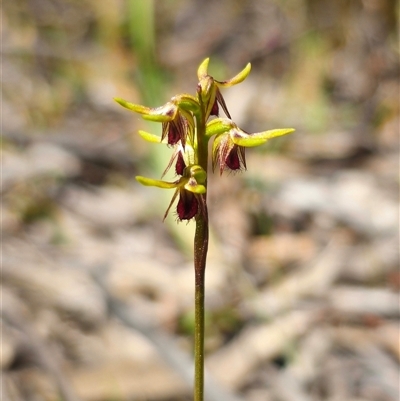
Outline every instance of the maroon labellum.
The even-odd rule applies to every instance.
[[[246,149],[242,147],[235,144],[227,155],[224,161],[226,167],[227,167],[231,170],[235,171],[236,170],[246,169],[245,150]]]
[[[215,99],[215,101],[211,110],[210,115],[214,116],[218,116],[219,114],[219,108],[217,99]]]
[[[225,163],[228,168],[232,170],[236,170],[240,169],[240,161],[239,156],[237,150],[235,153],[234,148],[233,148],[231,152],[228,154],[226,160],[225,158]]]
[[[177,206],[177,212],[179,220],[189,220],[196,216],[198,212],[199,208],[199,204],[197,199],[195,195],[190,192],[185,190],[181,190],[179,200]]]
[[[181,139],[181,134],[179,130],[176,125],[172,122],[170,122],[168,128],[168,132],[167,141],[169,145],[174,145],[178,143]]]
[[[185,168],[186,166],[182,153],[179,151],[178,153],[176,162],[175,167],[175,171],[177,175],[181,175],[182,177]]]

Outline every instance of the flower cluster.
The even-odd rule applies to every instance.
[[[290,133],[295,130],[290,128],[272,130],[256,133],[248,133],[242,130],[233,122],[220,89],[235,85],[243,81],[248,75],[251,68],[250,63],[238,74],[230,80],[218,81],[208,74],[208,67],[209,59],[207,58],[200,65],[198,69],[198,81],[196,97],[189,94],[177,95],[164,105],[156,108],[151,108],[131,103],[119,98],[115,98],[116,102],[128,109],[142,115],[144,119],[162,123],[161,137],[139,130],[141,137],[150,142],[165,143],[174,149],[171,159],[162,176],[173,166],[178,179],[173,182],[152,179],[140,176],[136,177],[137,181],[144,185],[175,190],[172,200],[165,214],[164,219],[178,196],[177,215],[179,220],[189,220],[206,213],[206,199],[208,152],[208,142],[213,139],[212,150],[212,170],[218,169],[221,175],[226,170],[239,170],[246,169],[245,148],[258,146],[275,137]],[[221,107],[226,117],[220,118],[218,113]]]

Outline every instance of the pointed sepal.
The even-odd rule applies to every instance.
[[[259,146],[265,143],[270,139],[281,136],[289,134],[295,131],[293,128],[286,128],[282,129],[276,129],[252,134],[248,134],[238,129],[232,130],[231,135],[232,141],[237,145],[245,147],[254,147]]]
[[[141,184],[145,186],[152,186],[164,189],[171,189],[179,187],[177,182],[170,182],[159,180],[157,180],[141,176],[135,176],[136,180]]]
[[[199,80],[204,77],[208,75],[208,70],[209,60],[211,59],[207,58],[199,65],[198,69],[197,74]]]
[[[161,137],[147,132],[142,130],[139,130],[138,132],[141,137],[145,140],[152,143],[161,143]]]
[[[251,65],[252,64],[248,63],[243,70],[238,73],[237,75],[232,78],[228,80],[222,81],[216,81],[217,85],[221,87],[230,87],[234,85],[238,84],[242,82],[246,79],[249,74],[251,70]]]
[[[122,106],[128,109],[129,110],[136,112],[143,115],[148,114],[152,111],[151,110],[150,108],[145,106],[132,103],[125,100],[121,98],[114,98],[114,102],[115,101]]]

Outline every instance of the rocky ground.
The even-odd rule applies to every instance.
[[[34,0],[9,2],[3,6],[2,49],[3,92],[2,107],[2,185],[1,376],[3,401],[82,401],[180,401],[191,400],[193,312],[192,224],[176,224],[173,214],[161,222],[171,194],[142,187],[132,178],[137,174],[159,177],[169,156],[139,139],[137,129],[154,129],[111,101],[113,96],[160,105],[178,92],[194,92],[197,64],[208,55],[217,78],[230,77],[250,61],[254,69],[245,83],[223,92],[230,111],[237,124],[249,132],[288,126],[296,128],[296,133],[246,153],[248,172],[210,177],[209,203],[212,237],[207,273],[207,331],[206,335],[207,395],[209,401],[395,401],[399,399],[399,219],[398,210],[399,156],[399,103],[398,12],[394,1],[333,2],[327,1],[188,1],[152,2]],[[154,50],[156,55],[149,65],[142,60]]]

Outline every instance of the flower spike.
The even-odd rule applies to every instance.
[[[248,133],[240,129],[233,121],[221,92],[221,88],[227,88],[240,83],[246,79],[251,70],[250,62],[237,74],[232,78],[222,81],[216,80],[208,72],[210,58],[206,58],[200,64],[197,71],[198,80],[197,91],[197,96],[184,93],[173,97],[166,103],[160,107],[152,108],[132,103],[120,98],[115,98],[116,102],[129,110],[140,114],[143,119],[162,123],[161,137],[144,131],[139,131],[140,136],[147,141],[153,143],[164,143],[174,148],[172,156],[163,173],[162,178],[172,167],[177,177],[176,181],[171,182],[146,178],[141,176],[135,177],[141,184],[167,189],[175,189],[175,193],[164,217],[164,219],[175,200],[179,196],[177,210],[178,220],[189,220],[194,217],[200,212],[206,215],[206,178],[208,141],[213,137],[212,154],[212,168],[214,172],[218,168],[220,175],[225,170],[236,171],[246,169],[245,148],[262,145],[273,138],[291,133],[295,130],[291,128],[276,129],[255,133]],[[220,108],[224,111],[226,118],[218,118]],[[217,118],[210,119],[211,115]]]

